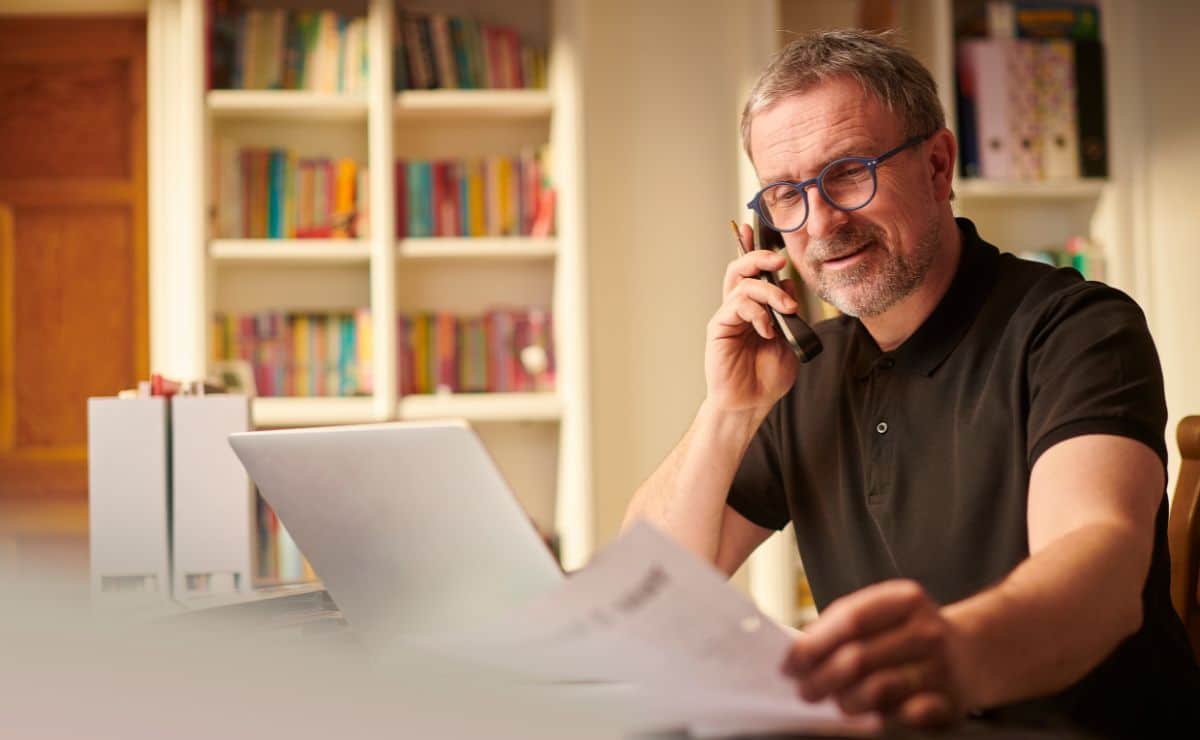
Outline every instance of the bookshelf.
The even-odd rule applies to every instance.
[[[581,119],[581,10],[579,0],[516,0],[501,7],[486,0],[436,0],[418,7],[516,28],[523,40],[547,52],[545,89],[394,90],[393,49],[399,4],[386,0],[248,0],[246,8],[317,9],[365,17],[365,53],[369,70],[360,91],[207,89],[206,0],[182,0],[151,19],[151,47],[176,55],[156,68],[173,72],[149,80],[157,100],[159,140],[151,143],[155,192],[150,229],[169,247],[151,275],[153,358],[156,370],[193,378],[207,372],[214,313],[242,315],[265,311],[338,312],[365,306],[371,310],[372,392],[352,397],[258,397],[251,407],[256,427],[288,427],[456,417],[472,421],[521,502],[542,529],[558,533],[564,567],[577,569],[590,556],[593,543],[587,363]],[[373,319],[420,311],[450,311],[467,316],[495,306],[541,305],[553,313],[554,389],[526,392],[399,395],[396,321]],[[552,153],[547,174],[556,192],[555,227],[549,236],[396,237],[396,159],[507,156],[548,142]],[[214,213],[220,197],[214,166],[224,139],[240,148],[284,147],[302,157],[348,157],[367,169],[368,218],[364,234],[350,238],[268,239],[235,237],[222,231]]]
[[[974,220],[982,236],[1003,250],[1017,251],[1061,244],[1072,235],[1086,235],[1097,242],[1108,265],[1107,281],[1130,291],[1130,277],[1123,268],[1124,221],[1130,220],[1118,197],[1126,185],[1119,180],[1118,141],[1121,129],[1110,125],[1108,132],[1110,178],[1080,178],[1028,181],[965,178],[956,173],[954,207],[957,214]],[[899,0],[889,5],[856,0],[833,4],[818,0],[775,0],[762,4],[761,20],[752,31],[754,46],[763,50],[756,62],[754,76],[744,82],[744,96],[773,53],[792,39],[791,33],[861,26],[865,17],[885,6],[901,40],[930,70],[936,82],[949,127],[957,132],[955,53],[955,18],[964,11],[984,6],[977,0]],[[815,609],[798,604],[797,594],[808,591],[798,581],[803,575],[791,526],[773,536],[752,555],[748,564],[749,590],[762,609],[778,620],[796,625],[814,619]],[[1113,23],[1118,23],[1120,7],[1109,0],[1098,0],[1101,36],[1106,52],[1106,93],[1109,121],[1114,123],[1114,81],[1120,77],[1113,59]],[[757,191],[757,180],[748,159],[740,157],[739,188],[743,204]]]
[[[556,101],[549,91],[537,89],[498,90],[416,90],[402,91],[396,95],[394,111],[397,118],[439,119],[452,118],[466,119],[475,118],[538,118],[549,120],[554,111]]]
[[[341,120],[365,122],[368,112],[368,100],[365,95],[356,93],[330,93],[284,90],[210,90],[206,96],[206,107],[212,119],[255,119],[278,120],[288,118],[296,120]]]

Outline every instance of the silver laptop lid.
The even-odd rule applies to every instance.
[[[463,421],[450,420],[239,433],[229,437],[233,449],[355,630],[368,641],[384,646],[417,634],[453,631],[482,622],[555,586],[564,576],[474,431]]]

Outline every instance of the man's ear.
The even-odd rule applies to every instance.
[[[948,128],[942,128],[931,136],[928,156],[933,194],[938,202],[949,199],[952,191],[953,179],[956,167],[957,143],[954,135]]]

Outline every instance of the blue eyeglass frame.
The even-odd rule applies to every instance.
[[[935,132],[911,137],[896,147],[876,157],[862,157],[852,156],[839,158],[826,164],[816,177],[803,181],[794,181],[782,180],[770,183],[762,188],[747,205],[747,208],[754,211],[765,226],[781,233],[790,233],[798,230],[806,224],[811,210],[809,206],[807,192],[809,187],[816,185],[821,197],[833,208],[846,212],[858,210],[870,204],[877,193],[878,187],[876,170],[879,165],[905,150],[921,143],[932,137]],[[824,188],[823,181],[826,174],[834,167],[847,162],[853,162],[867,167],[871,175],[873,187],[871,195],[861,205],[851,208],[843,208],[834,203]],[[762,195],[765,191],[776,186],[785,184],[794,187],[801,195],[805,209],[804,219],[796,227],[789,229],[780,229],[774,226],[761,201]]]

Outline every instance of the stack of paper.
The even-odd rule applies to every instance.
[[[478,663],[517,679],[588,685],[587,690],[633,701],[627,707],[641,729],[683,726],[701,735],[788,730],[868,735],[880,729],[878,716],[847,717],[832,702],[808,703],[799,698],[793,681],[779,671],[794,636],[764,615],[717,572],[644,523],[635,526],[554,591],[468,635],[442,635],[396,645],[405,654],[415,648],[433,650],[461,661]],[[593,682],[609,683],[601,693]]]

